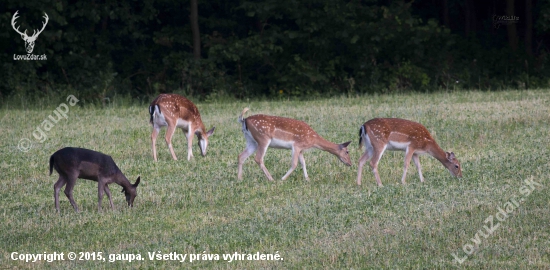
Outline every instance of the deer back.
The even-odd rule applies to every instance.
[[[259,114],[250,116],[244,120],[246,128],[249,130],[254,137],[263,137],[271,139],[275,139],[285,141],[291,141],[296,143],[309,145],[314,143],[319,137],[319,136],[309,125],[302,121],[289,118]]]
[[[376,118],[368,121],[364,124],[365,131],[371,140],[372,141],[380,141],[386,144],[391,141],[398,143],[409,143],[410,146],[416,149],[425,149],[431,146],[435,142],[430,133],[423,125],[412,121],[396,118]]]
[[[200,114],[197,108],[191,101],[184,97],[176,94],[161,94],[151,103],[150,107],[154,112],[155,108],[158,108],[159,112],[163,115],[167,122],[171,121],[173,124],[177,124],[178,119],[191,123],[194,129],[201,128],[205,133],[204,125],[201,118]]]

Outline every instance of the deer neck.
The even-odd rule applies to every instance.
[[[314,144],[314,147],[321,150],[326,151],[333,154],[338,156],[339,145],[331,142],[319,136],[317,136],[317,139]]]
[[[126,189],[130,188],[132,185],[126,177],[122,174],[119,170],[114,178],[114,182],[119,185]]]
[[[199,119],[193,123],[194,129],[193,133],[196,133],[202,138],[206,132],[205,126],[204,125],[200,119]]]
[[[447,158],[446,152],[442,149],[436,144],[435,143],[429,148],[431,149],[427,152],[439,161],[446,167],[450,164],[449,160]]]

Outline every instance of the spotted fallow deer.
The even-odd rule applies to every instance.
[[[268,147],[292,150],[292,158],[291,167],[287,173],[281,179],[286,180],[295,169],[299,160],[302,166],[304,174],[306,180],[309,180],[306,167],[303,151],[312,148],[316,148],[330,153],[336,156],[346,165],[351,166],[351,162],[347,147],[350,142],[340,144],[336,144],[326,140],[320,136],[308,125],[305,122],[293,119],[281,117],[258,114],[244,118],[244,114],[250,109],[245,108],[237,120],[242,124],[242,130],[246,140],[246,149],[238,156],[238,179],[242,179],[242,166],[246,159],[256,151],[255,160],[270,181],[274,181],[264,164],[264,157]]]
[[[361,179],[362,169],[366,162],[370,159],[370,164],[376,179],[378,186],[382,186],[378,170],[378,164],[385,150],[401,151],[405,151],[404,170],[401,182],[405,184],[407,169],[412,158],[418,171],[421,182],[424,182],[419,159],[419,155],[427,153],[435,158],[443,164],[454,177],[462,177],[461,167],[453,152],[446,152],[440,148],[429,132],[423,125],[409,120],[394,118],[375,118],[364,123],[361,127],[359,133],[359,147],[365,146],[365,151],[359,160],[359,164],[357,180],[357,184],[361,186]]]
[[[192,150],[192,143],[194,135],[197,135],[202,156],[205,156],[208,143],[208,139],[214,132],[215,126],[207,132],[201,118],[200,113],[195,105],[191,101],[184,97],[176,94],[161,94],[149,105],[150,122],[153,126],[153,130],[151,135],[153,155],[155,161],[157,161],[156,144],[156,140],[161,127],[167,126],[165,138],[168,147],[173,159],[178,160],[172,147],[171,140],[176,128],[181,128],[187,138],[188,146],[188,154],[187,159],[189,160],[193,157]]]

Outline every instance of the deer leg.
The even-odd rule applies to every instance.
[[[413,154],[412,158],[418,171],[421,182],[424,182],[424,179],[421,171],[421,167],[419,159],[419,155],[415,154]]]
[[[363,167],[369,159],[370,158],[369,154],[367,150],[365,150],[365,151],[359,160],[358,168],[357,185],[361,185],[362,171]]]
[[[290,174],[294,171],[297,166],[299,158],[301,151],[301,149],[292,148],[292,156],[291,167],[288,171],[282,178],[282,180],[284,180],[288,178]]]
[[[405,179],[407,174],[407,170],[411,160],[414,154],[414,150],[409,147],[408,146],[405,152],[404,166],[404,170],[401,182],[403,183],[401,184],[406,184]]]
[[[238,160],[238,179],[241,180],[242,178],[242,168],[245,161],[245,160],[257,150],[257,144],[255,141],[249,140],[247,137],[247,145],[244,151],[239,155]]]
[[[105,185],[104,189],[105,193],[106,194],[107,194],[111,208],[112,209],[114,209],[114,206],[112,201],[110,189],[109,190],[108,185]]]
[[[156,144],[157,137],[159,133],[161,127],[153,126],[153,130],[151,135],[152,147],[153,155],[155,163],[157,161]]]
[[[303,152],[300,152],[299,156],[299,160],[302,166],[304,173],[304,175],[305,179],[309,181],[309,178],[307,173],[305,160],[303,154]]]
[[[72,191],[76,183],[77,177],[73,175],[74,176],[68,176],[66,183],[66,187],[64,191],[71,204],[76,212],[79,212],[79,210],[75,201],[73,197]]]
[[[188,147],[188,162],[193,157],[192,150],[192,143],[194,135],[193,131],[191,122],[188,127],[188,130],[186,135],[187,139]]]
[[[264,157],[270,142],[269,140],[268,142],[263,145],[259,145],[256,153],[255,160],[269,180],[271,181],[275,180],[273,178],[268,171],[264,164]]]
[[[370,161],[370,165],[375,176],[378,186],[381,187],[383,186],[381,182],[379,174],[377,169],[378,167],[379,160],[380,160],[383,154],[386,149],[386,145],[385,144],[381,150],[375,149],[373,149],[373,155]]]
[[[166,142],[168,146],[170,152],[174,160],[177,160],[177,158],[174,152],[171,142],[172,137],[175,132],[176,126],[169,123],[167,129],[165,137]]]
[[[98,211],[101,212],[102,199],[104,194],[105,186],[105,184],[103,184],[101,179],[102,178],[98,179]]]
[[[60,175],[58,180],[54,185],[54,198],[56,211],[58,212],[60,211],[59,206],[59,192],[61,188],[65,185],[67,181],[66,181],[65,177],[64,177]]]

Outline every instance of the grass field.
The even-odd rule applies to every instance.
[[[69,112],[47,132],[44,128],[45,140],[41,143],[32,135],[59,104],[29,110],[3,109],[0,113],[0,139],[1,159],[0,212],[0,268],[186,268],[256,269],[261,268],[341,268],[434,269],[462,267],[476,269],[550,269],[550,205],[548,193],[550,165],[550,96],[547,90],[532,91],[474,92],[369,96],[308,101],[197,103],[207,129],[216,125],[216,132],[210,139],[207,157],[201,157],[195,137],[193,149],[195,157],[188,163],[185,136],[178,130],[172,141],[179,161],[173,161],[164,142],[164,128],[157,143],[159,162],[153,163],[150,142],[151,129],[147,106],[95,108],[88,106],[68,106]],[[242,108],[251,107],[251,114],[262,113],[295,118],[308,122],[322,137],[338,143],[353,141],[349,147],[353,166],[347,167],[330,154],[319,150],[308,151],[305,156],[311,181],[305,181],[300,165],[286,181],[279,180],[289,168],[291,153],[287,150],[268,149],[265,162],[276,181],[269,183],[251,156],[244,165],[244,180],[237,180],[237,157],[246,145],[237,118]],[[436,160],[428,156],[420,157],[426,182],[420,183],[415,167],[411,163],[406,185],[401,184],[403,152],[386,152],[378,167],[384,187],[378,188],[367,165],[363,174],[363,186],[356,186],[357,162],[362,152],[358,148],[358,131],[361,124],[374,117],[400,117],[420,122],[426,126],[443,149],[454,152],[462,163],[463,179],[456,179]],[[51,154],[65,146],[88,148],[111,155],[132,183],[141,174],[141,182],[133,208],[129,210],[118,185],[110,185],[116,210],[111,210],[105,196],[102,213],[97,211],[97,183],[79,179],[73,195],[81,211],[75,214],[63,192],[60,197],[61,214],[54,211],[53,185],[57,179],[57,172],[48,177],[48,161]],[[64,253],[64,261],[49,262],[12,260],[13,252],[24,254]],[[242,254],[278,254],[282,260],[236,260],[228,263],[222,256],[236,252]],[[188,254],[187,261],[149,260],[151,252]],[[115,254],[141,254],[143,261],[108,261]],[[24,137],[34,145],[26,153],[17,146]],[[220,260],[190,262],[191,253],[195,259],[217,254]],[[69,251],[77,253],[77,261],[67,259]],[[89,260],[78,260],[81,252],[88,252]],[[92,256],[100,253],[106,260],[93,261]]]

